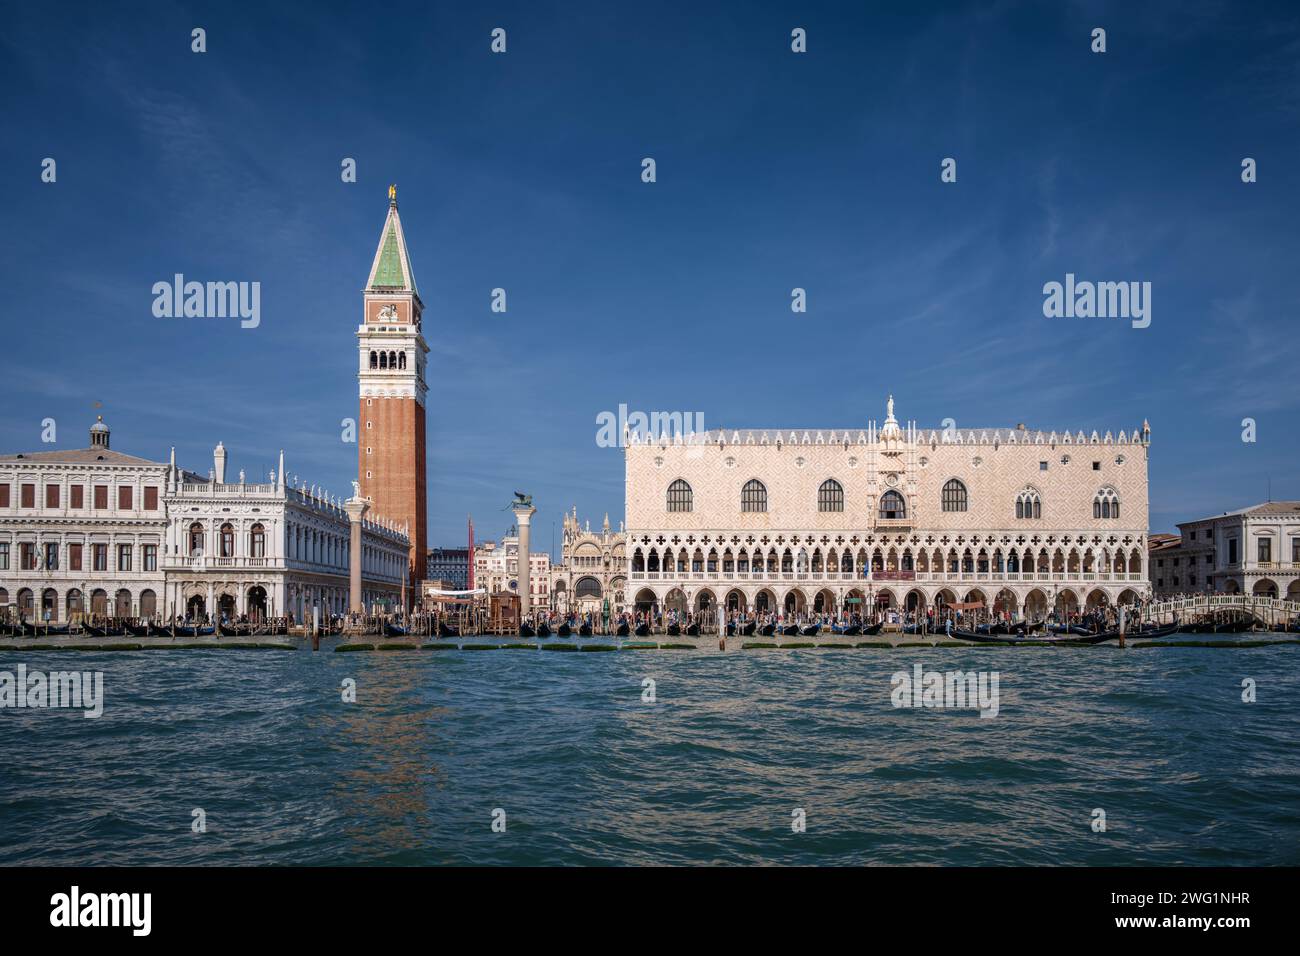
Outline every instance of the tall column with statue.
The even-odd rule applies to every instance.
[[[520,601],[520,621],[526,620],[530,612],[531,591],[530,520],[535,511],[531,496],[516,491],[511,507],[517,521],[519,543],[518,554],[518,586]]]
[[[350,576],[349,611],[353,614],[360,614],[364,612],[362,600],[362,523],[365,513],[370,508],[369,500],[361,496],[359,483],[353,480],[354,495],[343,504],[349,518],[350,528],[349,568]]]

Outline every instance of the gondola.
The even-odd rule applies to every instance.
[[[536,628],[536,636],[539,638],[546,638],[551,636],[552,632],[548,623],[544,621],[538,624]]]
[[[238,624],[232,625],[223,623],[218,625],[218,632],[223,637],[245,637],[252,636],[253,630],[251,625],[243,624]]]
[[[589,623],[584,623],[579,626],[578,634],[582,637],[591,637],[593,634],[593,626]]]
[[[1074,625],[1049,625],[1048,628],[1052,633],[1059,635],[1067,635],[1088,636],[1095,633],[1088,628],[1076,624]]]
[[[22,625],[22,629],[11,632],[16,635],[39,637],[54,636],[67,636],[70,632],[70,625],[45,626],[47,625],[26,623]]]
[[[519,637],[532,638],[537,636],[536,630],[530,625],[526,623],[521,623],[519,630]]]
[[[636,625],[634,633],[638,637],[644,637],[648,635],[650,630],[649,624],[643,622]]]
[[[96,637],[119,637],[124,636],[128,633],[124,628],[118,627],[107,627],[87,626],[85,629],[89,635]]]
[[[773,636],[776,629],[775,625],[769,623],[758,629],[758,634],[762,636]]]
[[[844,628],[842,632],[841,631],[842,636],[858,636],[862,631],[860,624],[850,624]]]
[[[922,635],[926,634],[925,625],[920,623],[914,624],[907,624],[903,626],[902,631],[904,634],[915,635]]]
[[[1150,639],[1170,636],[1178,632],[1181,628],[1176,623],[1167,625],[1144,625],[1128,632],[1125,637],[1135,639]]]
[[[630,627],[627,621],[621,621],[618,625],[616,631],[616,635],[620,637],[627,637],[630,633]]]
[[[389,623],[385,623],[385,633],[389,636],[399,637],[408,635],[408,629],[399,625]]]
[[[809,624],[800,629],[799,633],[803,636],[813,636],[819,633],[820,629],[820,624]]]
[[[1119,631],[1105,632],[1085,637],[1076,635],[1051,637],[1031,640],[1007,635],[984,633],[977,631],[953,628],[949,636],[957,639],[979,643],[1013,644],[1022,643],[1031,643],[1036,644],[1041,642],[1068,645],[1096,644],[1119,637]]]
[[[757,621],[749,621],[741,626],[741,636],[751,636],[755,634],[757,627]]]
[[[790,625],[785,625],[780,628],[780,632],[782,636],[797,636],[799,633],[799,626],[795,624],[788,624]]]
[[[195,626],[176,626],[169,632],[175,636],[180,637],[191,637],[212,636],[215,632],[215,627],[210,625],[205,627]]]
[[[458,627],[439,621],[437,631],[439,637],[458,637],[460,634]]]
[[[571,627],[567,621],[560,624],[557,631],[557,637],[566,638],[571,636],[572,632]]]
[[[692,623],[687,627],[686,632],[687,636],[697,637],[700,636],[701,629],[699,623]]]
[[[725,633],[727,637],[735,636],[737,632],[737,625],[733,622],[729,622],[726,624]]]
[[[667,630],[667,635],[675,637],[681,635],[681,630],[680,625],[674,622],[668,625]]]
[[[883,628],[885,622],[878,622],[875,624],[867,626],[861,628],[860,633],[866,636],[873,636],[879,634]]]

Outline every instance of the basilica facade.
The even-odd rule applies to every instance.
[[[956,604],[979,604],[1001,612],[1032,616],[1102,604],[1129,603],[1150,593],[1147,563],[1149,425],[1129,432],[1038,431],[1026,427],[928,430],[895,419],[891,396],[884,424],[837,430],[730,430],[672,437],[626,434],[627,594],[634,607],[711,612],[718,603],[734,610],[795,614],[851,612],[874,607],[916,611]]]
[[[593,531],[589,524],[580,524],[576,507],[564,516],[561,563],[552,568],[552,609],[564,613],[618,614],[624,609],[627,566],[626,556],[626,536],[622,527],[616,532],[612,530],[608,514],[604,518],[600,532]]]

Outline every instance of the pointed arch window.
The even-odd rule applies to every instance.
[[[821,484],[818,493],[818,512],[844,512],[844,493],[842,485],[836,479],[828,479]]]
[[[767,512],[767,491],[765,485],[757,479],[751,479],[742,487],[741,504],[741,512]]]
[[[906,505],[901,493],[890,489],[881,496],[879,508],[879,519],[901,519],[906,518]]]
[[[1016,500],[1016,518],[1026,520],[1041,519],[1041,503],[1039,494],[1034,489],[1025,489],[1018,494]]]
[[[1120,515],[1119,509],[1120,505],[1119,498],[1113,488],[1106,487],[1100,490],[1094,498],[1094,519],[1118,519]]]
[[[197,555],[202,553],[204,549],[204,526],[199,522],[193,522],[189,527],[188,537],[189,541],[189,552],[191,556]]]
[[[963,482],[954,478],[945,483],[942,489],[941,498],[942,512],[966,512],[968,508],[968,494],[967,489]]]
[[[676,479],[668,486],[667,495],[667,511],[672,512],[691,512],[693,508],[693,494],[691,486],[684,479]]]

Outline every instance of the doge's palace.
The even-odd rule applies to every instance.
[[[844,429],[723,430],[684,436],[625,435],[628,596],[637,608],[709,611],[719,603],[730,609],[791,614],[834,613],[872,607],[922,610],[931,606],[978,602],[995,609],[1033,617],[1087,606],[1132,602],[1149,592],[1147,563],[1149,427],[1113,433],[1032,430],[1026,427],[929,430],[896,420],[891,396],[884,423]]]

